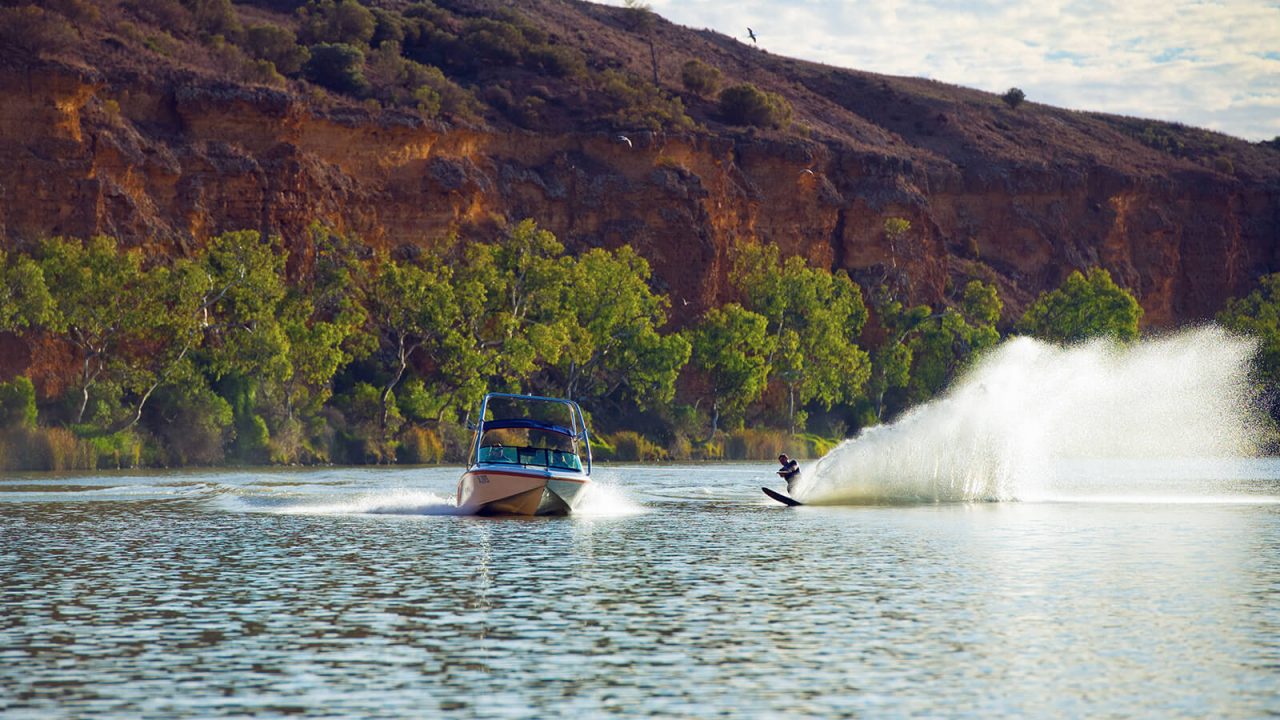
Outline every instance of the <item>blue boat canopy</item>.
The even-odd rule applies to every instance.
[[[535,429],[560,434],[571,438],[575,437],[575,432],[565,427],[547,422],[524,418],[511,418],[486,421],[482,424],[485,431],[490,430],[520,428]]]

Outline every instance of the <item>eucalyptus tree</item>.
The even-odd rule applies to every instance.
[[[786,386],[788,399],[787,416],[792,431],[803,425],[805,416],[800,407],[815,401],[825,408],[852,399],[861,392],[871,373],[870,356],[856,343],[868,316],[860,288],[842,271],[833,272],[809,266],[803,258],[794,256],[782,261],[776,245],[747,244],[740,248],[734,262],[734,276],[748,308],[766,317],[773,341],[769,364],[775,377]]]
[[[734,302],[722,307],[709,309],[686,334],[692,349],[690,365],[704,376],[711,407],[711,426],[708,440],[717,434],[721,414],[735,419],[753,402],[759,399],[766,387],[770,368],[768,358],[772,353],[772,339],[768,333],[768,322],[763,315],[747,310]]]
[[[1110,337],[1121,340],[1135,340],[1139,335],[1139,323],[1143,314],[1142,308],[1132,293],[1116,284],[1107,270],[1094,267],[1086,275],[1074,270],[1057,289],[1041,294],[1026,311],[1018,325],[1020,331],[1052,342],[1069,343],[1096,337]]]
[[[453,273],[450,267],[434,259],[425,267],[384,257],[375,260],[369,295],[369,309],[372,322],[377,328],[383,349],[390,358],[390,374],[379,395],[381,407],[380,425],[385,429],[390,415],[392,393],[404,376],[412,360],[419,355],[436,370],[435,382],[442,381],[449,373],[458,378],[457,367],[465,365],[466,355],[475,348],[465,337],[463,318],[453,284]]]
[[[9,255],[0,249],[0,331],[12,331],[19,332],[28,327],[45,322],[51,309],[52,301],[42,270],[37,262],[25,254]]]
[[[662,334],[669,302],[665,295],[656,294],[649,285],[650,271],[649,264],[628,245],[613,251],[595,248],[578,257],[570,269],[572,280],[563,287],[563,306],[569,314],[569,341],[552,368],[568,398],[629,400],[641,408],[670,401],[674,394],[675,380],[690,356],[690,343],[678,334]]]
[[[976,357],[999,342],[1000,336],[996,327],[1003,305],[994,286],[974,279],[966,285],[959,308],[945,308],[931,315],[918,328],[918,332],[909,340],[912,359],[907,387],[909,401],[918,402],[929,399],[941,391]]]
[[[340,368],[371,353],[376,348],[377,340],[368,330],[369,316],[367,307],[368,281],[357,241],[333,233],[317,223],[308,228],[316,263],[309,272],[288,288],[280,302],[279,317],[288,345],[289,372],[279,385],[286,421],[294,421],[296,414],[314,415],[332,395],[332,380]]]
[[[518,392],[539,368],[557,363],[570,340],[576,316],[565,303],[568,284],[574,280],[575,260],[564,254],[564,246],[548,231],[540,228],[530,219],[511,227],[496,243],[474,244],[466,248],[464,262],[455,277],[455,284],[470,301],[463,312],[466,324],[486,366],[481,369],[497,386]]]
[[[45,329],[61,336],[75,351],[79,368],[74,386],[80,397],[72,419],[77,425],[83,422],[92,392],[103,382],[114,384],[125,381],[129,369],[124,355],[131,339],[159,314],[149,288],[145,287],[142,254],[138,249],[120,250],[114,239],[100,236],[83,242],[74,239],[54,238],[41,243],[38,252],[39,268],[46,282],[51,303],[43,324]]]
[[[1257,287],[1244,297],[1231,299],[1217,316],[1217,321],[1230,330],[1249,335],[1259,342],[1258,367],[1261,379],[1273,388],[1280,386],[1280,272],[1260,277]]]

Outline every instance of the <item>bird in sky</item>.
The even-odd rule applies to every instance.
[[[633,147],[632,141],[628,137],[624,135],[618,135],[617,140],[621,143],[625,143],[629,148]]]
[[[757,37],[752,29],[748,26],[748,34],[753,43],[757,43]]]

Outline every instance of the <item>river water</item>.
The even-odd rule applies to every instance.
[[[460,518],[449,513],[458,468],[277,470],[7,477],[0,480],[0,711],[3,718],[300,716],[321,717],[592,717],[596,716],[735,717],[1035,716],[1040,717],[1255,717],[1280,714],[1280,460],[1264,459],[1226,463],[1076,464],[1061,471],[1072,481],[1050,499],[995,502],[900,502],[788,509],[763,498],[761,484],[778,485],[770,467],[758,465],[600,467],[585,511],[570,518]]]

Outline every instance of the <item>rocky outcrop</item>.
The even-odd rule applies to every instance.
[[[677,324],[732,295],[726,279],[731,249],[740,240],[763,240],[823,265],[846,269],[867,285],[898,273],[916,302],[943,303],[970,277],[996,281],[1012,318],[1040,291],[1056,286],[1070,270],[1101,264],[1139,297],[1149,326],[1166,327],[1208,318],[1230,297],[1246,292],[1259,275],[1280,269],[1280,152],[1235,172],[1170,159],[1116,133],[1113,156],[1073,149],[1071,137],[1099,131],[1088,125],[1064,129],[1047,147],[1025,151],[1059,119],[1052,114],[1011,132],[1025,143],[1001,150],[1001,133],[969,117],[956,101],[939,109],[917,101],[915,124],[884,118],[886,145],[836,138],[700,131],[688,134],[630,133],[627,144],[608,132],[549,132],[451,127],[406,114],[316,110],[288,92],[213,83],[194,77],[128,81],[53,62],[0,68],[0,231],[9,247],[54,235],[109,234],[154,253],[182,254],[220,231],[249,228],[280,235],[289,247],[316,219],[378,247],[429,246],[452,233],[477,240],[493,236],[497,220],[533,217],[573,249],[630,243],[653,264],[656,284],[673,299]],[[892,244],[881,229],[889,216],[910,219],[913,230]]]

